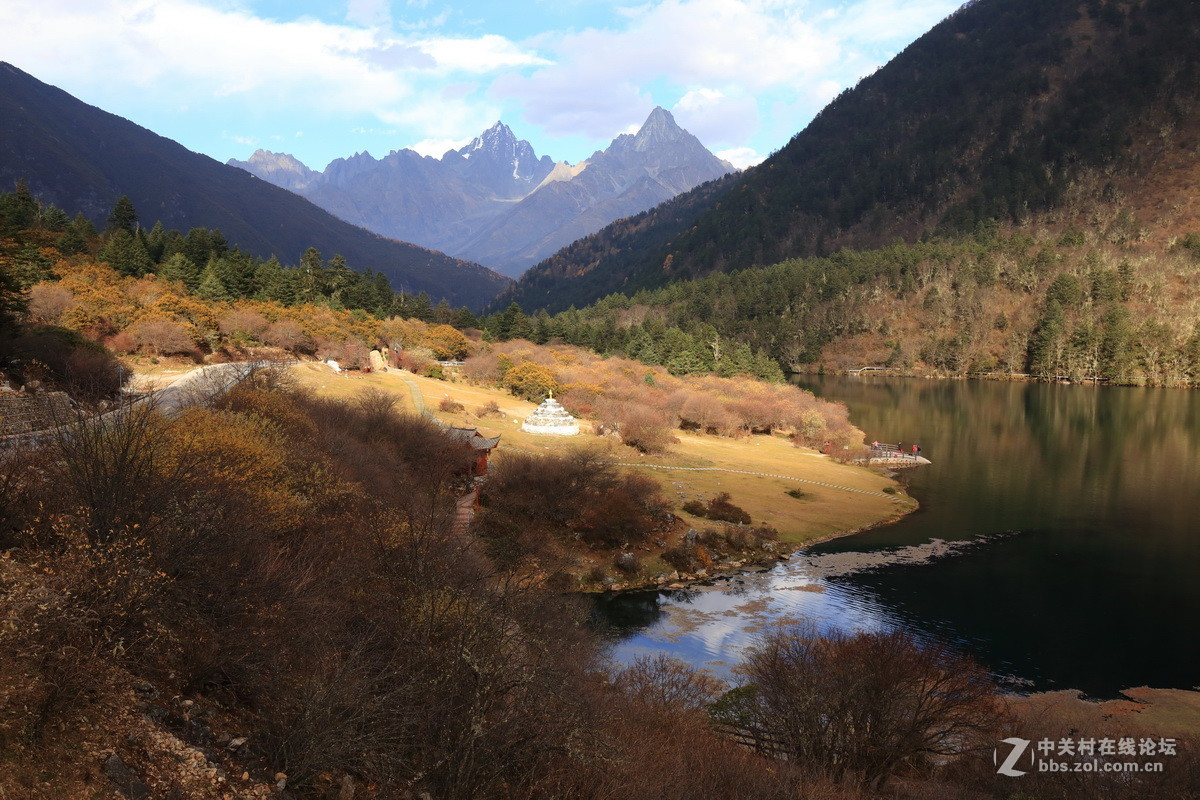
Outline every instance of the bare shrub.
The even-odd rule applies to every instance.
[[[265,333],[270,327],[270,323],[258,312],[248,309],[235,309],[222,316],[218,322],[218,328],[222,334],[239,339],[262,341]]]
[[[36,362],[49,371],[48,378],[80,400],[91,402],[110,397],[119,390],[126,376],[118,360],[102,346],[71,330],[52,326],[33,326],[8,343],[9,352],[28,363]]]
[[[28,298],[28,312],[31,319],[35,321],[53,324],[57,323],[62,314],[74,304],[74,295],[70,290],[55,283],[47,283],[43,282],[30,287]]]
[[[498,404],[495,400],[491,400],[487,403],[477,409],[476,415],[481,419],[495,417],[504,416]]]
[[[507,537],[518,543],[523,554],[545,553],[550,542],[577,539],[601,547],[611,547],[644,540],[666,524],[667,507],[658,484],[651,479],[633,472],[620,472],[593,452],[581,449],[562,456],[533,456],[510,452],[494,462],[484,493],[485,513],[479,521],[481,535],[488,537]]]
[[[624,693],[642,703],[664,709],[686,709],[700,712],[719,694],[727,688],[725,684],[706,671],[697,670],[679,659],[660,654],[651,656],[639,656],[634,662],[617,673],[614,680],[615,686]]]
[[[306,333],[301,325],[293,320],[284,319],[271,324],[263,333],[262,339],[266,343],[293,352],[311,352],[313,347],[311,339]]]
[[[791,760],[875,785],[902,765],[928,766],[943,758],[994,745],[994,735],[1001,718],[996,688],[989,674],[969,659],[940,644],[920,642],[904,631],[850,634],[835,632],[820,637],[810,628],[777,629],[749,653],[742,668],[756,688],[749,702],[753,718],[787,744]]]
[[[159,317],[149,317],[139,321],[128,329],[134,343],[140,349],[146,349],[158,355],[184,354],[196,350],[196,344],[184,325],[175,321]]]
[[[454,400],[448,396],[446,396],[439,401],[438,408],[441,411],[447,413],[456,413],[463,412],[465,409],[464,405]]]
[[[636,575],[641,571],[642,567],[641,561],[635,553],[629,552],[623,552],[614,558],[613,564],[616,569],[627,575]]]
[[[623,404],[613,410],[612,422],[624,443],[648,454],[666,453],[670,446],[678,441],[671,433],[668,421],[663,413],[652,408],[630,404]]]
[[[705,565],[699,555],[696,547],[682,544],[669,548],[663,552],[662,559],[671,566],[680,572],[693,572]]]

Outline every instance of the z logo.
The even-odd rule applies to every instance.
[[[1012,749],[1003,762],[998,765],[997,773],[1007,776],[1016,777],[1024,775],[1025,771],[1013,769],[1030,744],[1030,740],[1016,737],[1003,739],[1001,743],[1012,745]],[[998,760],[998,748],[993,751],[993,760],[995,764]]]

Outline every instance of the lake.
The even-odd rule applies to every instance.
[[[869,441],[919,443],[933,465],[901,473],[922,509],[896,524],[817,545],[770,570],[687,591],[638,593],[600,599],[597,613],[612,629],[614,658],[624,662],[643,652],[666,652],[724,675],[767,626],[795,618],[826,629],[871,630],[901,627],[923,638],[941,639],[969,652],[1014,688],[1036,690],[1075,688],[1095,697],[1111,697],[1126,687],[1194,688],[1200,680],[1200,393],[1181,390],[826,376],[796,380],[823,398],[845,402]]]

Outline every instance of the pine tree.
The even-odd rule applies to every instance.
[[[199,284],[200,270],[183,253],[176,253],[165,260],[157,269],[157,274],[162,280],[177,281],[182,282],[189,291],[195,291]]]
[[[339,254],[335,254],[330,261],[325,276],[324,293],[346,305],[345,294],[354,284],[358,276],[348,265],[345,258]]]
[[[21,179],[17,182],[14,193],[2,196],[2,212],[4,228],[11,232],[23,230],[33,227],[39,220],[40,214],[40,206],[38,202],[32,195],[25,180]]]
[[[64,255],[72,255],[84,252],[87,248],[87,240],[80,234],[78,226],[71,223],[56,244],[56,248]]]
[[[300,303],[312,303],[321,295],[325,285],[325,266],[320,253],[315,247],[309,247],[302,256],[299,264],[301,284]]]
[[[122,195],[116,202],[107,220],[108,230],[115,231],[122,230],[132,234],[138,221],[138,217],[131,200],[127,195]]]
[[[221,278],[216,259],[212,259],[201,273],[198,287],[196,291],[197,295],[203,299],[213,302],[227,301],[231,299],[231,295]]]
[[[141,240],[124,228],[116,228],[111,234],[108,240],[97,255],[98,259],[106,262],[113,268],[123,275],[140,277],[153,270],[153,264]]]
[[[458,309],[455,320],[451,324],[460,329],[467,329],[469,328],[476,329],[480,328],[481,323],[477,316],[466,306],[463,306]]]
[[[49,205],[44,208],[41,213],[40,218],[41,225],[47,230],[53,232],[61,232],[65,231],[70,222],[68,215],[61,209],[54,205]]]
[[[166,243],[166,233],[163,225],[161,221],[157,221],[145,239],[147,250],[150,257],[156,264],[161,262],[164,256],[164,252]]]

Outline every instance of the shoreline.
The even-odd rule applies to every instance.
[[[743,561],[736,566],[730,565],[702,575],[688,573],[661,581],[651,581],[635,584],[619,583],[604,587],[575,589],[572,594],[599,595],[618,594],[651,591],[676,591],[699,585],[714,585],[716,581],[729,580],[746,573],[766,571],[781,563],[788,561],[808,548],[831,540],[843,538],[897,523],[920,508],[920,504],[913,499],[913,505],[901,513],[876,522],[815,537],[805,542],[795,549],[769,558]]]

